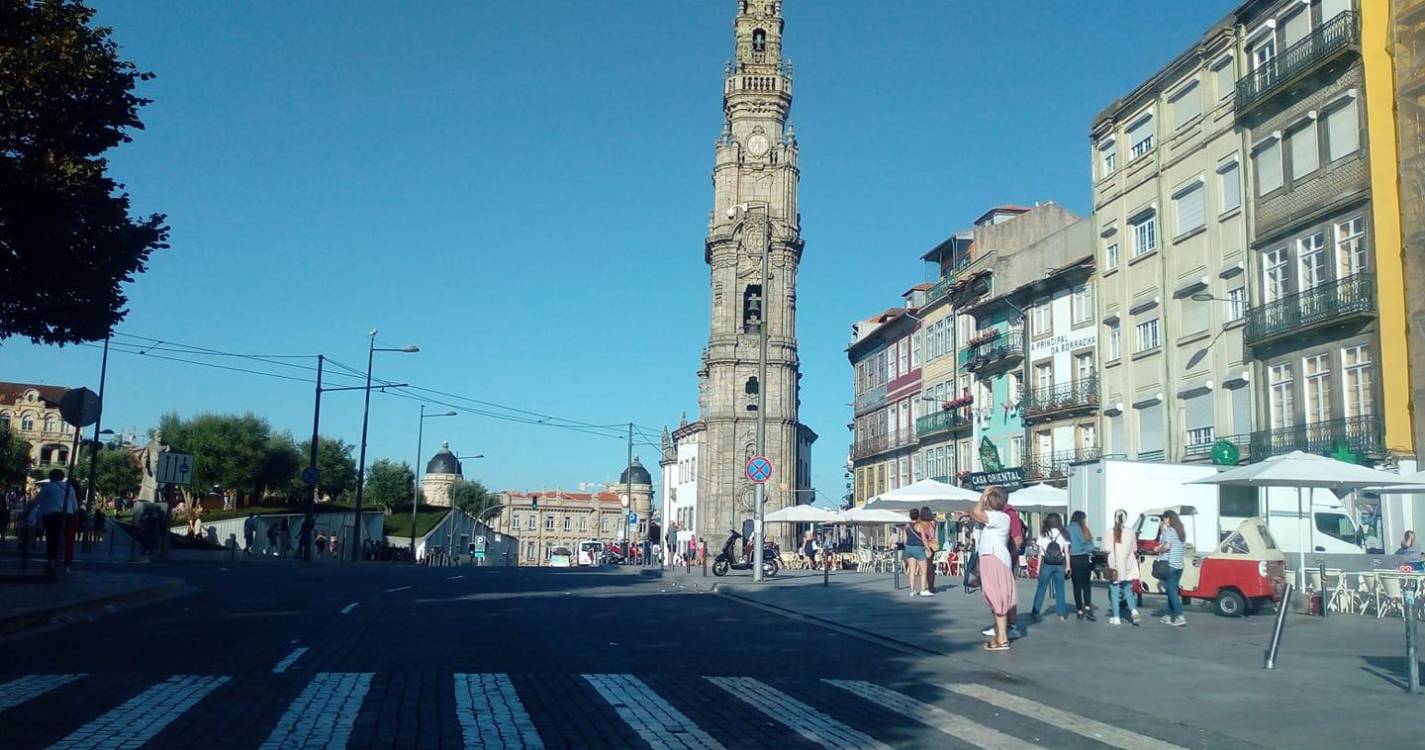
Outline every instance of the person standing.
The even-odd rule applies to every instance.
[[[935,558],[941,547],[939,536],[939,524],[934,514],[928,506],[921,506],[920,511],[920,519],[922,526],[922,535],[926,543],[927,557],[925,568],[925,582],[923,590],[926,595],[935,595]]]
[[[1086,523],[1086,513],[1081,509],[1072,514],[1068,528],[1069,538],[1069,571],[1072,583],[1074,600],[1078,619],[1083,620],[1095,621],[1092,602],[1091,587],[1093,535]]]
[[[1121,605],[1127,604],[1132,622],[1135,626],[1140,625],[1140,617],[1136,605],[1137,600],[1134,588],[1140,577],[1137,553],[1138,540],[1136,532],[1126,524],[1127,512],[1119,508],[1114,515],[1114,525],[1109,537],[1108,568],[1110,595],[1110,625],[1121,625]]]
[[[244,521],[243,528],[244,541],[245,547],[244,552],[248,555],[252,554],[254,544],[257,536],[258,522],[255,514],[250,512]]]
[[[287,518],[283,518],[279,525],[278,534],[279,550],[278,554],[280,558],[285,558],[290,554],[292,542],[290,525]]]
[[[903,535],[903,553],[910,590],[910,597],[922,596],[924,583],[923,568],[926,562],[926,551],[923,538],[920,530],[920,515],[918,509],[912,508],[909,512],[909,522],[902,527]]]
[[[95,506],[92,514],[93,540],[96,543],[102,542],[106,529],[107,520],[102,503]]]
[[[1006,651],[1010,650],[1009,617],[1017,607],[1017,587],[1009,548],[1011,524],[1010,517],[1004,510],[1007,504],[1007,494],[1001,486],[990,486],[985,489],[969,516],[982,526],[977,544],[982,590],[986,602],[994,618],[994,634],[984,647],[988,651]]]
[[[1177,627],[1181,627],[1186,625],[1180,590],[1180,585],[1185,563],[1185,529],[1177,513],[1171,510],[1167,510],[1162,513],[1161,519],[1160,542],[1156,551],[1167,560],[1169,568],[1168,576],[1163,582],[1165,586],[1168,600],[1168,613],[1161,618],[1162,623]]]
[[[51,574],[58,573],[64,554],[61,546],[64,542],[65,532],[64,527],[66,520],[72,521],[72,515],[77,509],[77,497],[69,483],[65,481],[64,472],[58,468],[49,472],[49,480],[41,486],[28,520],[30,528],[43,528],[45,533],[47,569]]]
[[[1026,536],[1025,527],[1018,511],[1009,503],[1007,491],[1000,487],[1000,491],[1005,495],[1005,503],[1002,510],[1009,518],[1009,529],[1007,545],[1010,561],[1010,569],[1013,576],[1017,577],[1020,569],[1020,557],[1025,546]],[[1019,639],[1022,634],[1017,625],[1017,600],[1016,607],[1011,609],[1007,616],[1007,633],[1010,640]],[[992,624],[981,632],[983,636],[995,636],[995,626]]]
[[[1056,612],[1061,622],[1067,620],[1068,607],[1065,595],[1065,573],[1069,563],[1068,556],[1069,539],[1064,533],[1061,516],[1057,513],[1048,513],[1041,524],[1041,533],[1036,542],[1039,555],[1038,581],[1031,611],[1031,616],[1036,622],[1039,618],[1045,592],[1051,584],[1054,588]]]
[[[310,562],[311,558],[311,544],[315,525],[313,515],[307,514],[304,519],[299,528],[299,555],[304,562]]]

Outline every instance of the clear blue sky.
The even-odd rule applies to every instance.
[[[519,2],[255,2],[99,0],[99,21],[112,26],[125,55],[158,76],[144,86],[146,130],[110,155],[114,174],[129,187],[137,210],[168,213],[173,243],[129,289],[132,311],[120,330],[234,352],[325,353],[351,365],[363,365],[365,332],[375,326],[386,345],[419,344],[422,353],[378,355],[377,375],[586,422],[658,426],[696,415],[696,365],[708,328],[707,272],[702,258],[714,141],[720,130],[722,62],[730,56],[734,0],[523,0]],[[1011,4],[958,1],[788,0],[785,52],[795,63],[797,84],[792,116],[800,140],[805,251],[798,291],[804,420],[822,436],[814,451],[813,482],[824,495],[840,496],[851,392],[845,350],[851,321],[897,302],[897,294],[922,279],[921,253],[995,203],[1055,200],[1082,214],[1089,209],[1088,127],[1093,115],[1167,62],[1235,4],[1227,0],[1066,2],[1034,0]],[[310,431],[310,385],[119,354],[111,357],[106,422],[116,428],[149,429],[163,411],[253,411],[299,436]],[[459,453],[486,453],[466,471],[496,488],[550,486],[615,479],[626,458],[621,440],[467,415],[427,421],[426,455],[447,438]],[[13,339],[0,348],[0,379],[97,386],[98,349],[37,347]],[[415,454],[417,403],[374,396],[369,453],[411,462]],[[328,395],[322,431],[355,442],[360,434],[360,395]],[[1141,18],[1132,35],[1104,31],[1104,18]]]

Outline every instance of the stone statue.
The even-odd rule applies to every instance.
[[[141,469],[141,486],[138,497],[140,502],[159,502],[160,498],[156,476],[156,471],[158,467],[158,454],[169,451],[169,447],[162,443],[162,431],[155,431],[154,435],[144,447],[137,452]]]

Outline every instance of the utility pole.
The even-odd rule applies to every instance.
[[[369,421],[369,407],[371,391],[372,369],[374,358],[374,338],[377,332],[374,328],[369,335],[368,358],[368,366],[366,372],[364,393],[363,419],[359,455],[359,464],[355,503],[355,517],[352,550],[352,560],[359,563],[362,559],[362,516],[364,493],[365,464]]]
[[[627,510],[633,512],[634,501],[631,490],[633,476],[632,472],[633,464],[633,424],[631,421],[628,425],[627,450],[627,466],[625,474],[624,491],[628,503]],[[626,513],[621,521],[624,532],[624,556],[626,562],[632,558],[632,537],[629,531],[629,521]]]
[[[99,442],[101,431],[102,412],[107,370],[107,359],[109,348],[110,336],[106,336],[104,344],[99,389],[100,413],[94,424],[94,433],[91,448],[90,466],[85,497],[85,504],[86,512],[93,513],[93,499],[97,469]],[[84,550],[88,550],[90,546],[90,540],[87,535],[84,540]]]
[[[763,236],[764,240],[760,266],[761,302],[759,333],[759,356],[756,434],[757,456],[766,456],[765,434],[766,426],[765,408],[767,385],[768,332],[769,324],[768,306],[769,290],[768,285],[772,227],[770,216],[770,204],[764,204]],[[753,554],[753,581],[763,582],[765,482],[757,482],[754,490],[755,496]]]
[[[317,354],[318,364],[316,378],[313,425],[309,454],[309,467],[315,471],[318,464],[319,429],[323,371],[325,357],[321,354]],[[306,521],[314,522],[314,509],[320,476],[318,473],[306,491],[304,514]],[[316,530],[302,539],[301,559],[310,562],[312,539]]]

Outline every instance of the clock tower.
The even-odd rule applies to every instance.
[[[797,272],[803,249],[797,203],[799,173],[797,140],[788,119],[792,98],[792,65],[782,57],[783,23],[781,0],[737,0],[734,24],[735,57],[725,65],[722,131],[715,146],[714,201],[704,248],[711,282],[710,333],[699,371],[699,406],[705,430],[701,440],[696,533],[714,547],[731,528],[741,531],[754,515],[754,486],[745,476],[746,461],[756,453],[758,390],[765,388],[766,454],[773,462],[775,475],[766,484],[766,512],[810,500],[810,446],[817,436],[799,422],[799,362],[795,329]],[[764,326],[768,336],[766,382],[759,382],[759,346]],[[768,252],[766,279],[761,259]],[[768,528],[769,540],[782,529]]]

